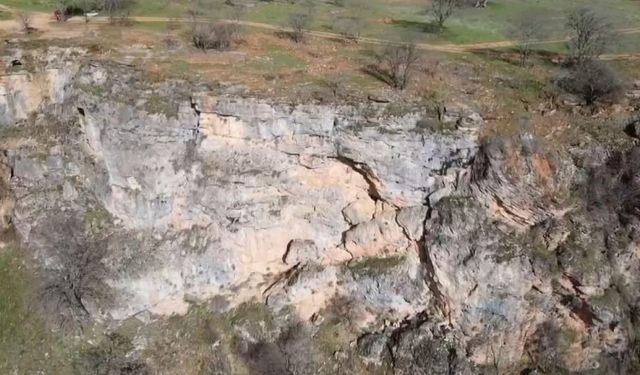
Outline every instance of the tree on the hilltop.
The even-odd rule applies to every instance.
[[[302,4],[302,10],[293,12],[289,16],[288,23],[292,30],[291,35],[292,39],[297,43],[304,41],[304,37],[310,26],[313,20],[314,15],[315,11],[315,3],[311,0],[305,0]]]
[[[516,43],[515,47],[520,56],[520,66],[526,66],[529,58],[533,52],[534,43],[543,38],[546,34],[546,29],[544,26],[544,19],[540,16],[528,14],[522,14],[513,21],[511,33]]]
[[[568,46],[571,57],[575,63],[580,64],[586,61],[595,59],[605,52],[606,50],[613,41],[612,26],[605,18],[598,14],[593,10],[586,8],[579,8],[571,13],[567,19],[567,26],[574,34],[569,42]]]
[[[401,90],[405,89],[410,81],[411,76],[415,70],[419,60],[419,55],[416,49],[416,45],[412,43],[406,43],[399,45],[391,44],[385,47],[381,52],[377,53],[375,63],[369,66],[367,70],[370,74],[383,81],[393,87]]]
[[[439,30],[443,30],[445,22],[449,19],[459,5],[459,0],[432,0],[431,11],[434,17],[434,20]]]
[[[130,10],[134,4],[134,0],[103,0],[103,10],[106,11],[109,16],[111,22],[113,22],[118,18],[122,20],[127,18]]]
[[[366,25],[366,19],[363,17],[362,10],[367,7],[366,0],[343,0],[340,5],[347,10],[342,15],[334,19],[332,23],[332,29],[346,38],[357,42],[363,29]]]
[[[293,40],[297,43],[303,42],[305,34],[308,29],[311,22],[311,15],[306,12],[295,12],[289,15],[289,25],[292,31],[291,35]]]

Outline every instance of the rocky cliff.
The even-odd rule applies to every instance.
[[[105,60],[92,61],[83,49],[52,49],[27,53],[17,48],[8,52],[10,66],[0,82],[0,119],[2,142],[2,228],[13,227],[44,285],[42,304],[59,322],[104,322],[112,325],[135,319],[150,325],[172,315],[189,316],[197,305],[223,313],[251,303],[266,306],[275,328],[255,333],[240,324],[231,325],[247,370],[260,373],[330,373],[379,372],[444,374],[530,371],[633,371],[640,265],[636,234],[637,152],[603,152],[601,157],[578,155],[552,163],[526,133],[515,143],[478,140],[484,122],[479,114],[463,103],[450,103],[439,117],[416,105],[399,114],[383,103],[292,105],[183,81],[152,81],[134,67]],[[322,345],[332,348],[325,355],[301,356],[292,349],[307,347],[322,353]],[[286,333],[298,326],[312,338],[308,342]],[[216,373],[242,372],[221,359]],[[563,189],[576,191],[566,200],[556,196]],[[146,345],[139,343],[131,356],[139,355]]]

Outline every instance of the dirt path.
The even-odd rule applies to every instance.
[[[491,42],[467,44],[454,44],[444,45],[443,47],[460,50],[460,52],[488,49],[493,49],[506,48],[515,46],[518,42],[511,40],[507,40],[507,41]],[[568,42],[570,40],[569,36],[561,39],[542,40],[534,42],[533,45],[544,45],[564,43]],[[627,35],[640,33],[640,27],[638,28],[628,28],[615,30],[616,33],[620,35]]]
[[[606,54],[599,57],[603,60],[640,60],[640,53],[629,53],[627,54]]]
[[[470,52],[480,50],[506,48],[515,46],[518,42],[511,40],[505,41],[465,44],[445,44],[417,43],[417,48],[424,50],[458,53]],[[184,18],[177,18],[138,16],[130,18],[134,21],[142,23],[157,22],[167,22],[172,21],[182,23],[187,23],[192,21]],[[267,30],[286,32],[292,31],[290,28],[271,24],[244,21],[239,21],[240,25]],[[306,34],[315,37],[336,40],[349,41],[350,39],[340,34],[328,32],[316,31],[310,31]],[[393,42],[388,40],[366,37],[362,37],[357,40],[361,43],[380,45],[385,45]],[[569,36],[561,39],[546,40],[534,42],[537,45],[543,45],[564,43],[570,40]],[[640,27],[636,28],[628,28],[616,30],[616,33],[624,35],[640,33]],[[108,17],[95,17],[91,22],[105,23],[108,22]],[[74,19],[69,22],[84,22],[84,19]]]
[[[85,18],[77,17],[70,19],[64,24],[57,23],[50,14],[38,12],[32,12],[32,26],[43,32],[44,37],[72,37],[81,35],[87,28],[69,27],[64,25],[82,25],[86,27]],[[516,42],[512,40],[477,43],[467,44],[443,44],[421,43],[416,44],[417,48],[422,50],[455,53],[461,53],[492,49],[501,49],[516,46]],[[168,22],[189,23],[191,19],[183,18],[153,17],[146,16],[130,17],[132,21],[141,23]],[[271,24],[246,21],[239,21],[240,25],[266,30],[281,32],[290,32],[290,28]],[[340,34],[320,31],[310,31],[306,34],[314,37],[334,40],[349,41],[350,39]],[[0,31],[19,31],[20,27],[17,21],[13,20],[0,21]],[[375,45],[385,45],[395,43],[388,40],[365,37],[360,37],[357,42]],[[640,54],[610,54],[602,57],[608,60],[637,58]],[[545,45],[563,43],[567,42],[570,38],[536,41],[535,45]],[[615,30],[618,34],[625,35],[640,33],[640,27]],[[109,17],[91,17],[88,24],[104,24],[109,22]],[[0,9],[12,13],[14,10],[0,3]]]

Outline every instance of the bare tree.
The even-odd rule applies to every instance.
[[[108,273],[103,261],[106,255],[106,247],[108,242],[106,238],[98,238],[94,235],[84,231],[84,222],[75,217],[67,217],[58,222],[47,223],[35,230],[36,234],[46,240],[49,247],[48,251],[53,257],[53,264],[43,270],[44,280],[38,301],[46,316],[51,317],[54,322],[64,326],[72,326],[77,323],[81,323],[90,317],[89,303],[105,302],[109,299],[108,286],[103,282]]]
[[[411,43],[407,43],[399,45],[389,45],[376,55],[376,64],[368,68],[368,72],[393,87],[401,90],[405,89],[410,80],[411,75],[414,71],[419,60],[419,56],[417,52],[415,44]]]
[[[128,17],[130,9],[134,4],[134,0],[103,0],[103,8],[109,16],[110,22],[113,23],[117,20],[126,21]]]
[[[306,12],[296,12],[289,15],[289,25],[292,30],[292,39],[297,43],[304,41],[304,36],[308,29],[312,19],[310,13]]]
[[[241,4],[233,4],[231,7],[230,13],[230,17],[233,21],[238,22],[239,22],[246,13],[247,9],[245,5]]]
[[[342,0],[338,5],[345,8],[345,11],[341,16],[335,18],[332,24],[332,29],[346,38],[353,41],[357,42],[360,37],[362,31],[366,25],[366,20],[362,14],[362,9],[365,9],[368,5],[366,0]]]
[[[593,10],[586,8],[579,8],[571,13],[567,19],[567,26],[574,34],[568,45],[569,51],[572,58],[578,65],[586,61],[595,59],[605,52],[609,44],[613,41],[612,26],[605,18],[599,15]]]
[[[529,58],[532,54],[534,45],[536,41],[543,39],[546,34],[544,23],[544,19],[540,16],[528,14],[522,14],[513,21],[511,34],[516,42],[515,47],[520,56],[520,66],[526,66]]]
[[[23,31],[28,34],[29,34],[34,30],[32,26],[31,27],[32,18],[30,13],[28,12],[19,12],[17,15],[18,21],[22,30]]]
[[[459,5],[459,0],[433,0],[431,7],[431,12],[434,16],[435,22],[439,30],[443,30],[445,22],[449,19]]]
[[[205,14],[202,9],[207,9],[206,4],[202,1],[204,0],[190,0],[188,9],[186,13],[193,23],[194,22],[200,17],[203,17]]]

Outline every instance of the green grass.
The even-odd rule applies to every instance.
[[[24,374],[47,373],[65,374],[69,373],[72,353],[62,337],[53,334],[47,330],[45,324],[28,305],[29,297],[33,293],[32,289],[36,282],[22,260],[20,252],[17,248],[10,247],[0,250],[0,315],[0,373],[4,374],[17,373]]]
[[[0,21],[13,19],[13,16],[7,12],[3,11],[0,10]]]
[[[370,22],[365,35],[395,40],[414,40],[418,42],[455,43],[473,43],[505,40],[510,38],[511,22],[521,15],[538,15],[544,20],[547,31],[550,37],[566,36],[565,23],[565,17],[573,9],[580,6],[589,6],[600,10],[618,28],[635,26],[640,16],[640,3],[620,0],[601,0],[597,1],[575,0],[558,1],[552,0],[539,0],[534,2],[525,0],[504,0],[492,2],[489,7],[482,9],[468,8],[460,9],[445,23],[445,29],[442,33],[424,31],[430,28],[431,17],[420,7],[410,8],[395,7],[391,5],[383,6],[384,0],[374,0],[371,5],[375,9],[386,9],[385,17],[394,21],[389,24],[376,23]]]
[[[165,16],[169,17],[173,16],[176,11],[183,12],[187,7],[188,2],[180,0],[173,2],[165,0],[137,0],[134,8],[132,11],[132,15],[139,16]]]
[[[370,0],[363,9],[353,9],[337,7],[324,2],[316,4],[313,12],[314,18],[311,30],[331,31],[334,20],[339,17],[356,14],[366,20],[366,25],[362,31],[362,36],[399,41],[408,41],[436,43],[456,43],[460,44],[499,41],[511,39],[512,22],[522,15],[538,15],[545,21],[545,29],[549,38],[566,37],[565,18],[570,11],[580,6],[588,6],[598,10],[617,28],[634,27],[640,19],[640,2],[633,2],[622,0],[568,0],[559,2],[555,0],[538,0],[534,2],[527,0],[504,0],[491,2],[490,6],[484,9],[468,8],[460,9],[447,21],[445,29],[441,32],[434,32],[431,23],[431,17],[422,5],[403,5],[391,0]],[[244,18],[250,21],[281,25],[288,25],[289,13],[304,10],[300,2],[293,4],[286,2],[258,2]],[[640,49],[640,38],[630,38],[619,49],[626,51]]]
[[[337,18],[357,15],[367,21],[362,31],[363,36],[399,41],[413,40],[417,42],[444,43],[473,43],[495,41],[510,39],[511,22],[521,15],[538,15],[543,19],[550,39],[566,35],[565,20],[566,16],[571,10],[581,6],[588,6],[607,16],[615,28],[636,27],[640,21],[640,2],[625,0],[535,0],[508,0],[492,1],[486,9],[478,9],[471,7],[460,9],[448,20],[442,32],[425,31],[432,28],[432,18],[428,13],[425,5],[419,2],[413,4],[399,3],[394,0],[351,0],[353,5],[344,7],[338,7],[326,1],[316,1],[312,11],[314,18],[311,26],[311,30],[333,31],[333,24]],[[303,1],[294,2],[282,1],[256,1],[243,15],[243,20],[284,26],[288,25],[289,15],[293,12],[308,11]],[[184,17],[190,6],[190,0],[137,0],[131,14],[138,16]],[[12,7],[50,12],[53,8],[53,0],[0,0],[1,3]],[[205,14],[217,17],[229,17],[232,12],[231,7],[224,5],[224,0],[200,0],[203,5],[198,8]],[[635,37],[628,40],[618,48],[623,51],[637,50],[640,46],[639,38]]]
[[[13,8],[32,11],[36,11],[53,12],[54,6],[54,2],[51,0],[0,0],[0,4],[8,6]]]
[[[332,355],[337,351],[343,348],[345,344],[351,340],[348,334],[348,323],[338,318],[335,318],[322,323],[314,337],[314,342],[317,348],[322,352],[328,355]]]
[[[169,22],[164,22],[160,21],[158,22],[137,22],[132,25],[136,28],[142,29],[155,32],[163,32],[167,31]]]
[[[100,206],[88,209],[87,210],[84,216],[85,222],[92,227],[100,228],[112,221],[113,219],[109,211]]]
[[[105,94],[106,90],[104,87],[96,85],[82,84],[78,84],[78,88],[82,91],[88,94],[96,96],[101,96]]]
[[[148,98],[144,104],[143,108],[149,113],[156,114],[164,114],[167,118],[172,117],[178,117],[178,104],[174,102],[168,98],[161,96],[155,95]]]
[[[606,53],[618,54],[619,53],[627,53],[640,52],[640,33],[635,34],[622,34],[615,38],[615,42],[610,45],[609,49]]]
[[[275,318],[263,303],[246,303],[223,313],[213,313],[206,306],[192,305],[185,316],[174,316],[143,326],[136,324],[118,332],[130,337],[142,335],[148,343],[141,355],[156,368],[161,369],[166,373],[179,374],[229,373],[238,374],[248,374],[245,361],[238,354],[239,343],[244,340],[247,335],[261,341],[274,336],[277,332],[274,323]],[[218,368],[217,372],[211,369]]]
[[[353,264],[349,265],[349,269],[354,273],[358,275],[373,277],[387,272],[399,266],[405,259],[403,255],[392,255],[394,256],[382,257],[370,257]]]
[[[253,68],[266,73],[277,73],[285,71],[299,70],[305,68],[305,62],[301,59],[295,56],[286,50],[273,45],[272,47],[268,48],[268,52],[263,56],[258,57],[253,61],[250,64]]]
[[[249,21],[256,22],[277,24],[280,25],[285,25],[291,12],[300,8],[295,5],[296,4],[272,2],[271,3],[265,2],[262,3],[258,2],[255,8],[246,14],[244,18]]]
[[[131,12],[131,15],[138,16],[177,17],[185,17],[187,12],[191,7],[191,0],[137,0]],[[229,17],[231,7],[225,5],[223,0],[199,0],[202,5],[196,8],[205,15],[215,17]]]

